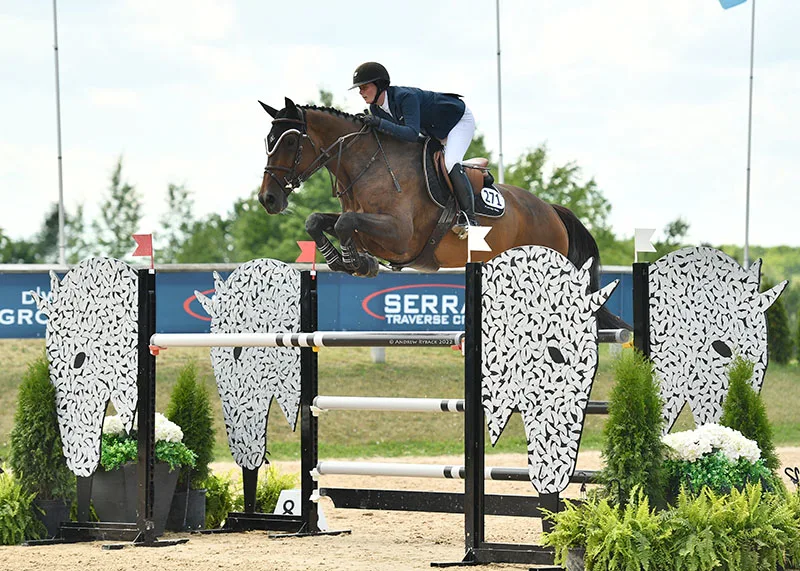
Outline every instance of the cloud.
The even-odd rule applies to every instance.
[[[89,87],[87,93],[90,103],[95,106],[114,109],[116,110],[135,111],[141,106],[141,96],[139,92],[133,89],[117,88],[99,88]]]

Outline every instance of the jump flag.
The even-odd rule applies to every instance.
[[[656,229],[649,229],[637,228],[635,231],[634,243],[635,255],[635,261],[638,261],[638,252],[655,252],[656,249],[651,242],[651,239]]]
[[[136,244],[136,248],[131,255],[135,257],[144,256],[149,256],[151,259],[151,269],[154,269],[154,257],[152,241],[152,234],[133,234],[132,236]]]
[[[720,4],[724,9],[728,9],[743,3],[747,1],[745,0],[720,0]]]
[[[468,251],[467,261],[471,262],[471,251],[485,251],[492,252],[491,248],[485,240],[486,235],[491,231],[492,227],[490,226],[470,226],[467,233]]]
[[[314,241],[297,241],[298,246],[300,247],[301,253],[296,259],[296,263],[312,263],[312,270],[316,259],[316,245]]]

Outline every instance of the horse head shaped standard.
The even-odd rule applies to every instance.
[[[496,443],[514,410],[521,412],[528,442],[529,476],[539,493],[558,493],[566,487],[575,467],[585,413],[598,362],[597,313],[619,282],[613,282],[597,291],[591,291],[591,258],[579,269],[557,251],[537,246],[527,246],[506,251],[485,264],[482,306],[483,400],[492,444]]]
[[[281,212],[288,206],[288,195],[315,171],[308,172],[317,153],[306,132],[306,125],[303,111],[290,98],[285,98],[285,108],[277,110],[260,101],[259,102],[267,113],[273,118],[272,126],[266,141],[268,160],[258,197],[261,204],[271,215]],[[313,152],[303,152],[305,145],[311,146]]]
[[[50,368],[50,378],[55,388],[59,428],[68,467],[78,476],[90,476],[99,464],[101,431],[106,408],[110,399],[128,432],[132,428],[137,402],[137,353],[138,333],[137,272],[126,264],[115,259],[93,258],[84,261],[68,272],[60,283],[56,274],[51,272],[51,290],[48,298],[35,296],[38,308],[48,316],[46,345]]]
[[[762,384],[768,361],[766,312],[787,285],[785,281],[765,292],[759,293],[760,260],[745,270],[732,258],[716,249],[701,247],[683,249],[668,254],[652,264],[649,274],[650,294],[650,350],[655,369],[662,378],[661,391],[664,402],[665,431],[669,430],[688,401],[697,425],[718,422],[722,412],[722,403],[728,389],[728,367],[737,355],[754,363],[754,371],[750,383],[757,392]]]
[[[211,357],[222,405],[230,449],[237,464],[246,469],[258,469],[265,460],[267,419],[271,401],[275,398],[289,423],[293,429],[298,415],[300,388],[300,349],[291,347],[211,347]],[[210,316],[212,333],[271,332],[298,332],[300,327],[300,273],[284,264],[273,260],[258,259],[240,265],[225,281],[214,272],[216,295],[211,299],[196,291],[196,297]]]

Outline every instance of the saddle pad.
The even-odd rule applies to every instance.
[[[432,201],[440,208],[444,208],[451,194],[445,182],[441,180],[439,171],[435,167],[432,154],[441,147],[436,140],[427,138],[423,147],[423,166],[428,194]],[[500,191],[492,184],[475,193],[475,213],[483,216],[496,218],[502,216],[505,210],[505,200]]]
[[[484,187],[480,192],[476,194],[475,201],[475,213],[489,217],[499,217],[503,215],[505,210],[505,200],[501,192],[493,185],[489,187]]]

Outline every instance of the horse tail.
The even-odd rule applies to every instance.
[[[597,291],[600,287],[600,257],[598,245],[589,231],[572,211],[563,206],[552,204],[553,207],[566,228],[569,242],[567,257],[579,269],[591,256],[592,260],[590,271],[590,288],[592,292]],[[604,304],[597,313],[598,329],[626,329],[632,331],[632,327],[619,317],[610,312]]]

